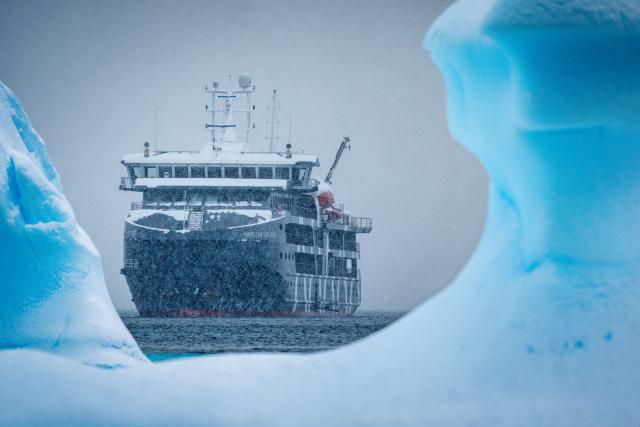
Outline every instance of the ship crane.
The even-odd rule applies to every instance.
[[[350,137],[344,137],[338,150],[334,162],[329,170],[324,182],[331,185],[331,180],[333,173],[336,168],[341,157],[346,147],[350,150]]]

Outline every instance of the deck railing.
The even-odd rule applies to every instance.
[[[371,218],[363,217],[350,217],[349,220],[349,224],[357,228],[366,229],[370,231],[372,228],[372,220]]]

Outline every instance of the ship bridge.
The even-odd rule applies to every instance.
[[[144,191],[151,188],[180,188],[184,189],[209,187],[238,188],[251,188],[310,191],[317,187],[318,182],[311,178],[312,168],[320,165],[317,156],[287,152],[283,153],[241,152],[218,152],[208,153],[184,151],[180,152],[162,152],[127,154],[120,162],[127,168],[128,176],[121,178],[120,190],[129,191]]]

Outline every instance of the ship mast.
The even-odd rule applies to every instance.
[[[205,108],[211,115],[211,121],[204,126],[211,131],[210,139],[205,146],[202,151],[216,152],[224,149],[231,151],[248,151],[250,131],[253,126],[251,120],[255,106],[251,104],[251,95],[255,90],[255,86],[252,86],[251,77],[247,74],[240,74],[238,78],[238,83],[239,89],[232,90],[230,81],[227,90],[220,89],[220,84],[215,80],[210,87],[205,85],[205,91],[211,94],[211,105],[206,105]],[[236,141],[234,137],[229,136],[232,129],[238,127],[234,121],[234,115],[237,113],[242,114],[240,122],[241,132],[240,141]],[[231,109],[237,97],[244,95],[244,105],[239,109]],[[217,98],[224,101],[222,109],[217,109],[216,104]],[[222,123],[216,123],[216,113],[221,113],[223,118]],[[218,141],[217,129],[222,129],[222,140]]]

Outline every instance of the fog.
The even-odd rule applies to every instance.
[[[488,180],[478,161],[448,135],[443,81],[421,45],[427,28],[450,1],[200,1],[166,2],[156,1],[116,2],[0,0],[0,79],[17,93],[36,128],[47,143],[50,157],[62,176],[64,188],[79,220],[102,254],[105,274],[112,299],[119,310],[134,310],[121,269],[123,221],[131,202],[141,199],[141,194],[118,191],[120,177],[126,173],[119,160],[124,153],[142,151],[144,141],[154,142],[154,111],[158,111],[155,142],[160,149],[199,149],[207,138],[204,85],[214,80],[226,82],[227,74],[250,73],[257,88],[255,150],[267,149],[267,126],[262,126],[272,89],[277,89],[283,110],[279,132],[281,146],[289,139],[288,116],[293,114],[293,147],[321,157],[317,177],[324,177],[343,136],[350,136],[353,148],[344,155],[332,181],[336,196],[353,215],[373,217],[374,232],[359,236],[362,251],[363,309],[404,310],[414,307],[447,285],[469,258],[480,236],[485,215]]]

